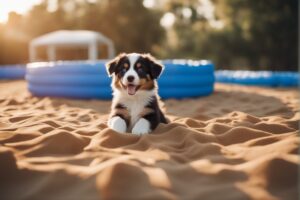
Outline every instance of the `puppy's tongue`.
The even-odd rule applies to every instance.
[[[137,92],[136,91],[137,86],[133,85],[128,85],[127,88],[127,92],[129,95],[133,95]]]

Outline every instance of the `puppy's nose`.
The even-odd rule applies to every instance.
[[[133,82],[134,80],[134,76],[128,76],[127,78],[128,82]]]

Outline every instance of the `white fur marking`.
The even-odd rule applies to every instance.
[[[120,117],[118,116],[114,116],[116,117],[113,117],[109,120],[108,125],[110,128],[116,131],[121,133],[125,133],[127,128],[126,126],[126,122]]]
[[[125,85],[129,84],[128,83],[127,77],[129,76],[133,76],[134,77],[134,81],[133,84],[135,85],[139,85],[139,77],[137,73],[134,69],[134,66],[136,62],[140,56],[141,55],[134,53],[130,53],[132,54],[128,54],[128,56],[127,56],[129,60],[130,64],[129,70],[127,71],[123,77],[122,82]]]
[[[137,123],[135,125],[132,130],[132,133],[136,135],[143,135],[148,133],[151,132],[150,125],[149,121],[143,118],[142,118],[140,119],[139,119]]]

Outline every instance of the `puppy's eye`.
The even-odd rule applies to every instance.
[[[125,74],[127,70],[124,68],[122,68],[120,72],[120,75],[123,76]]]

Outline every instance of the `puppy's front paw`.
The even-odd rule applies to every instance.
[[[108,126],[115,131],[121,133],[125,133],[127,128],[125,120],[118,116],[111,118],[108,123]]]
[[[151,130],[147,128],[144,128],[140,127],[142,128],[136,127],[135,126],[132,130],[132,133],[136,135],[140,135],[149,134],[147,133],[151,132]]]
[[[135,125],[132,130],[132,133],[136,135],[142,135],[147,134],[151,132],[150,125],[149,121],[143,118],[141,118]]]

